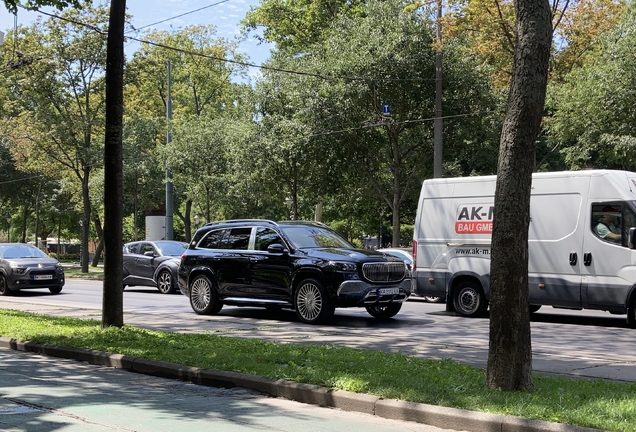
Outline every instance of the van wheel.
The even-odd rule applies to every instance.
[[[332,316],[334,312],[334,308],[331,303],[324,288],[320,282],[314,279],[305,279],[299,286],[295,293],[294,300],[294,304],[297,316],[303,322],[311,324],[316,324],[324,322]]]
[[[634,297],[634,298],[629,306],[627,313],[627,325],[629,328],[636,329],[636,297]]]
[[[216,315],[223,308],[223,303],[218,299],[218,295],[215,287],[211,280],[206,275],[199,275],[193,279],[190,285],[190,303],[192,308],[197,314],[204,315]]]
[[[62,291],[62,287],[58,286],[59,287],[49,287],[49,289],[50,293],[54,294],[58,294]]]
[[[482,289],[477,283],[470,281],[465,281],[460,283],[459,283],[454,292],[454,306],[458,315],[466,317],[478,317],[483,316],[487,308],[487,302]]]
[[[402,304],[400,303],[395,303],[387,305],[379,306],[367,306],[365,307],[368,313],[375,318],[382,319],[388,319],[394,316],[401,310]]]

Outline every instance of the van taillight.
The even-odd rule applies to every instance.
[[[412,245],[412,254],[413,258],[412,271],[415,271],[416,269],[417,257],[417,241],[415,240],[413,240]]]

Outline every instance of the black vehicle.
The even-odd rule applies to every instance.
[[[183,242],[166,240],[159,241],[138,241],[125,244],[123,248],[123,286],[148,286],[157,287],[161,293],[168,294],[176,292],[178,288],[177,277],[180,256],[186,249],[188,244]]]
[[[300,320],[307,323],[319,323],[331,318],[336,307],[365,307],[369,314],[377,318],[385,319],[396,315],[410,294],[409,272],[401,259],[369,250],[357,249],[338,234],[321,223],[296,221],[276,222],[264,220],[234,220],[210,223],[199,229],[181,259],[178,276],[179,286],[183,294],[189,297],[192,308],[198,314],[217,314],[224,305],[257,306],[275,310],[283,308],[295,309]]]
[[[56,259],[50,257],[38,248],[30,245],[18,243],[0,243],[0,296],[11,295],[15,290],[48,288],[51,293],[56,294],[60,293],[65,283],[64,269]]]

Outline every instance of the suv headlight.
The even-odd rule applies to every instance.
[[[27,268],[16,263],[11,263],[10,266],[14,274],[21,275],[25,273],[27,269]]]
[[[329,264],[328,262],[329,267],[335,271],[342,272],[357,272],[357,267],[356,263],[339,261],[329,261]]]

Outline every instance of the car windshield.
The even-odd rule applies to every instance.
[[[298,225],[294,226],[281,226],[283,232],[295,248],[353,248],[353,246],[338,234],[330,230],[315,226],[307,226]]]
[[[163,255],[172,256],[181,256],[187,248],[188,244],[179,242],[157,242],[156,244],[159,248]]]
[[[24,245],[0,245],[0,257],[5,259],[28,258],[49,258],[46,254],[39,249],[32,247]]]

